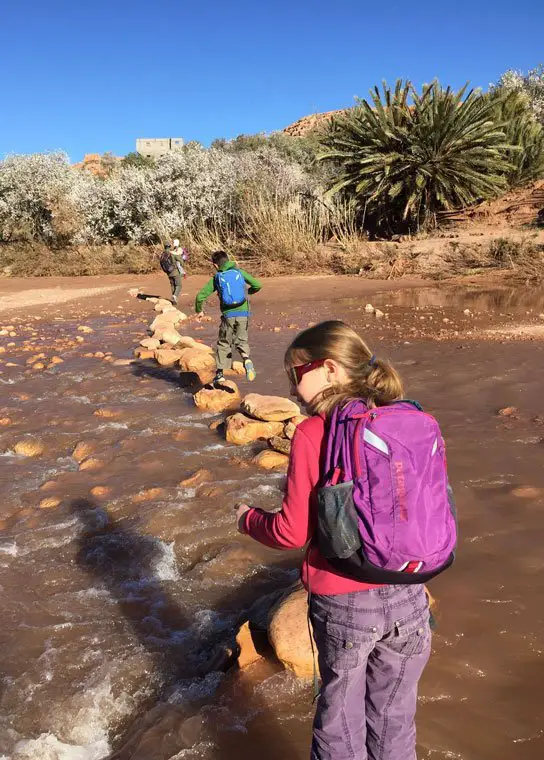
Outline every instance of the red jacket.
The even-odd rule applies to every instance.
[[[376,586],[357,581],[337,573],[321,555],[314,539],[317,520],[317,492],[321,479],[321,464],[324,458],[325,442],[325,422],[321,416],[313,416],[299,425],[293,439],[285,494],[281,512],[268,513],[254,507],[246,514],[243,526],[246,532],[256,540],[272,548],[287,549],[301,548],[310,541],[301,573],[302,581],[306,588],[315,594],[332,595],[367,590]]]

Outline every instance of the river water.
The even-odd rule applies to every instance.
[[[118,312],[89,310],[84,321],[94,332],[79,334],[80,315],[15,317],[0,377],[1,417],[10,419],[0,430],[0,549],[2,609],[1,649],[0,758],[15,760],[176,760],[231,760],[257,753],[260,758],[307,758],[313,710],[310,688],[269,660],[243,673],[225,667],[237,627],[249,607],[268,593],[296,581],[302,553],[271,551],[236,533],[232,505],[239,500],[272,509],[280,504],[284,476],[259,470],[247,462],[261,445],[236,449],[208,428],[214,417],[197,411],[175,372],[144,363],[127,363],[151,316],[148,303],[133,301]],[[281,306],[263,300],[256,308],[252,338],[259,376],[254,391],[286,394],[281,355],[292,336],[309,322],[334,316],[346,319],[368,337],[376,353],[390,356],[404,376],[410,395],[439,417],[448,447],[449,466],[460,513],[461,535],[457,565],[430,586],[438,601],[438,625],[431,660],[421,683],[418,734],[420,759],[531,760],[544,756],[544,657],[544,407],[541,376],[544,354],[542,341],[480,340],[481,331],[498,320],[536,320],[544,308],[543,292],[436,288],[372,294],[372,302],[390,316],[373,322],[363,310],[369,294],[333,300],[322,287]],[[38,437],[46,449],[40,457],[22,457],[12,451],[17,440]],[[39,351],[65,360],[46,372],[33,372],[25,362]],[[94,469],[81,468],[72,455],[78,442],[88,444]],[[179,483],[201,468],[210,472],[208,481],[190,488]],[[212,341],[215,327],[212,323],[194,335]],[[112,361],[83,354],[112,351]],[[509,405],[517,410],[506,418],[496,412]]]

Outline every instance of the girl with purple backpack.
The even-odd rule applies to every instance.
[[[328,321],[306,330],[297,337],[286,352],[285,365],[294,392],[312,415],[299,425],[293,439],[285,495],[281,512],[269,513],[244,505],[238,506],[238,529],[271,548],[295,549],[308,545],[301,576],[309,595],[310,615],[317,651],[322,685],[314,721],[311,760],[416,760],[415,718],[418,682],[432,650],[428,603],[424,583],[452,564],[456,538],[456,524],[447,478],[444,445],[437,422],[414,402],[404,401],[402,381],[392,365],[374,356],[360,336],[341,321]]]

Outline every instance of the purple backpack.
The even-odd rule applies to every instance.
[[[354,400],[333,412],[328,432],[324,486],[318,490],[318,522],[317,535],[320,552],[338,572],[368,583],[385,584],[410,584],[426,582],[449,567],[453,563],[457,534],[457,525],[452,493],[448,483],[444,442],[437,421],[430,415],[426,414],[416,402],[402,401],[371,409],[361,400]]]

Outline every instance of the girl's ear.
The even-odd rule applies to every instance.
[[[327,377],[327,381],[331,384],[335,384],[338,380],[338,375],[339,365],[334,360],[328,359],[324,363],[324,368],[326,372]]]

